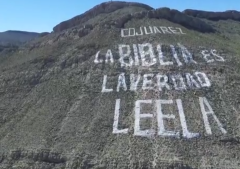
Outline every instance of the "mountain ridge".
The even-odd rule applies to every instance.
[[[9,49],[0,53],[0,169],[14,168],[25,169],[156,169],[166,168],[187,169],[225,168],[238,169],[240,159],[239,152],[240,120],[239,116],[240,108],[240,72],[240,23],[232,20],[221,20],[217,21],[189,16],[176,10],[165,8],[150,10],[137,6],[126,6],[113,12],[87,16],[83,23],[78,22],[65,26],[59,27],[59,31],[53,32],[31,40],[26,43],[20,48]]]

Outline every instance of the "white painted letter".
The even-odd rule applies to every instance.
[[[138,44],[139,48],[139,52],[141,56],[142,64],[142,66],[151,66],[157,63],[157,60],[154,54],[152,45],[150,43],[146,43],[144,44]],[[150,61],[148,62],[146,61],[146,57],[148,54],[150,58],[149,57]],[[146,52],[144,49],[146,46],[148,49]]]
[[[193,133],[189,132],[187,127],[185,115],[183,110],[182,101],[181,99],[178,99],[176,100],[179,114],[181,124],[183,132],[183,137],[187,138],[191,138],[198,137],[199,135],[199,133]]]
[[[130,80],[131,84],[130,89],[132,91],[136,91],[137,89],[137,87],[141,77],[141,75],[138,75],[137,80],[134,79],[136,79],[134,74],[130,74]]]
[[[112,92],[114,90],[112,89],[106,89],[107,77],[107,75],[104,75],[104,77],[102,87],[102,92]]]
[[[210,81],[205,73],[201,72],[195,72],[194,74],[197,76],[198,80],[200,83],[202,87],[210,87],[211,85]]]
[[[224,62],[225,61],[224,58],[216,54],[217,51],[214,49],[215,50],[211,50],[212,55],[213,55],[219,59],[215,59],[218,61]]]
[[[200,85],[196,82],[194,78],[190,73],[186,73],[186,77],[187,81],[189,87],[192,88],[195,86],[196,88],[200,88]]]
[[[106,59],[105,61],[107,64],[109,59],[112,64],[114,62],[112,52],[109,48],[106,54],[105,59]]]
[[[185,63],[191,63],[189,62],[196,64],[197,64],[197,62],[193,60],[192,54],[187,50],[187,48],[179,43],[178,44],[178,45],[181,49],[183,58],[184,58]]]
[[[135,28],[129,28],[129,36],[135,36],[136,30],[135,32]],[[132,32],[131,33],[131,31],[132,31]]]
[[[153,118],[153,114],[140,114],[141,106],[142,103],[148,104],[152,104],[152,100],[137,100],[135,103],[135,122],[134,131],[134,135],[139,136],[147,137],[152,136],[154,135],[155,131],[153,129],[141,130],[140,127],[140,119],[143,118]]]
[[[121,37],[125,37],[129,36],[129,34],[127,35],[125,35],[126,30],[128,34],[129,32],[129,29],[121,29]]]
[[[160,65],[173,65],[173,62],[167,61],[168,62],[164,62],[164,58],[166,58],[163,54],[162,49],[160,44],[158,45],[157,46],[157,50],[159,54],[159,57]]]
[[[125,79],[125,74],[123,73],[121,73],[118,78],[117,92],[119,92],[121,86],[122,87],[124,88],[124,91],[128,90],[127,89],[127,87]]]
[[[162,33],[155,25],[153,28],[155,33]]]
[[[139,58],[138,49],[136,44],[133,44],[134,55],[135,57],[134,56],[135,65],[138,66],[139,64]]]
[[[165,87],[169,90],[170,90],[170,86],[167,84],[168,80],[168,76],[164,75],[162,75],[158,74],[157,77],[157,84],[159,88],[159,91],[162,91],[162,88]],[[163,81],[160,80],[163,79]]]
[[[98,64],[96,63],[102,63],[103,61],[101,58],[99,61],[99,55],[100,51],[98,51],[95,56],[95,57],[94,63]]]
[[[160,27],[160,28],[165,35],[165,32],[169,34],[172,34],[168,29],[167,27]]]
[[[146,27],[144,27],[145,33],[146,35],[151,34],[153,34],[153,31],[151,26],[149,26],[150,32],[148,32]]]
[[[181,28],[175,28],[180,30],[179,31],[182,33],[180,34],[185,34],[187,33],[183,33],[182,29]]]
[[[203,56],[204,59],[207,63],[214,62],[214,59],[208,59],[210,58],[207,58],[211,56],[209,52],[208,54],[208,50],[202,50],[201,52]]]
[[[179,59],[176,51],[174,46],[172,45],[170,45],[174,59],[175,59],[178,65],[178,66],[182,66],[182,64]]]
[[[171,27],[168,27],[170,31],[174,34],[181,34],[177,31],[173,29],[175,28]]]
[[[119,117],[120,102],[120,99],[118,99],[116,100],[115,109],[114,118],[113,129],[113,133],[116,134],[121,134],[119,133],[127,134],[128,132],[128,128],[120,130],[118,129]]]
[[[140,33],[141,31],[140,35],[137,31],[136,33],[136,36],[140,36],[143,35],[143,31],[141,26],[140,29]]]
[[[162,109],[162,104],[173,104],[173,100],[156,100],[157,111],[157,115],[158,129],[158,135],[162,136],[166,136],[175,137],[179,138],[179,132],[171,131],[169,131],[165,130],[164,123],[163,119],[175,119],[175,115],[171,114],[163,114]]]
[[[120,57],[119,60],[121,64],[121,67],[128,66],[130,66],[130,68],[133,64],[133,60],[131,56],[130,57],[131,51],[130,46],[128,45],[119,45],[119,53]],[[125,60],[125,58],[129,59],[129,63],[127,63],[123,60]],[[128,52],[124,53],[123,48],[125,48],[128,50],[126,51]]]
[[[143,79],[143,84],[142,89],[145,90],[149,90],[153,89],[153,86],[151,86],[152,84],[152,79],[154,75],[152,74],[144,74]]]
[[[208,101],[205,97],[199,97],[200,106],[203,117],[205,127],[206,131],[207,134],[210,135],[212,134],[211,128],[209,123],[208,116],[208,115],[212,115],[214,119],[217,123],[218,126],[223,134],[226,134],[227,132],[223,127],[222,125],[213,111],[211,106],[210,105]],[[205,108],[205,104],[207,106],[208,110],[208,112]]]
[[[185,85],[183,77],[179,74],[178,75],[174,75],[170,77],[172,78],[175,90],[186,90],[186,85]]]

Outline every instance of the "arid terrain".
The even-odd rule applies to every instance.
[[[182,12],[173,9],[153,7],[144,4],[115,1],[100,4],[80,15],[56,25],[51,33],[42,33],[30,38],[30,34],[21,34],[22,42],[0,45],[0,169],[157,169],[166,168],[189,169],[207,168],[222,169],[240,169],[240,31],[240,12],[236,11],[210,12],[192,10],[188,9]]]

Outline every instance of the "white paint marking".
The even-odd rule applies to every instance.
[[[135,75],[134,74],[130,74],[130,80],[131,84],[130,89],[132,91],[136,91],[137,89],[138,84],[141,78],[141,75],[138,75],[137,77],[137,81]]]
[[[182,34],[187,34],[183,32],[181,28],[175,28],[178,29],[181,33]]]
[[[118,78],[117,92],[119,92],[121,87],[123,87],[124,91],[128,90],[127,89],[127,87],[125,77],[125,73],[121,73]]]
[[[171,114],[163,114],[162,107],[163,104],[173,104],[173,100],[156,100],[157,114],[158,130],[158,135],[162,136],[175,137],[179,138],[180,135],[179,132],[171,131],[167,131],[164,126],[164,119],[175,119],[175,115]]]
[[[133,44],[134,55],[135,57],[134,58],[135,62],[135,66],[138,66],[139,64],[139,56],[138,49],[136,44]]]
[[[140,127],[140,119],[143,118],[153,118],[153,114],[140,114],[141,106],[141,104],[145,103],[146,104],[152,104],[152,100],[137,100],[135,103],[135,122],[134,131],[134,135],[138,136],[149,137],[154,135],[155,131],[152,129],[141,130]]]
[[[96,63],[102,63],[103,61],[101,58],[99,61],[99,57],[100,51],[98,51],[95,56],[95,57],[94,63],[98,64]]]
[[[191,138],[198,137],[199,135],[199,133],[195,133],[189,132],[187,125],[185,116],[183,108],[182,101],[181,99],[178,99],[176,100],[179,114],[181,124],[183,132],[183,137],[190,139]]]
[[[181,33],[173,29],[175,28],[171,27],[168,27],[170,31],[174,34],[181,34]]]
[[[214,62],[214,59],[210,59],[209,57],[211,57],[211,56],[208,50],[202,50],[201,53],[203,56],[204,60],[208,63]]]
[[[155,74],[144,74],[143,79],[143,84],[142,89],[145,90],[149,90],[153,89],[153,86],[151,86],[152,84],[152,79],[154,75]]]
[[[150,30],[148,33],[147,27],[144,27],[144,30],[146,35],[151,34],[153,34],[153,30],[151,26],[149,26],[149,30]]]
[[[194,78],[190,73],[186,73],[186,75],[187,83],[190,88],[195,88],[193,87],[200,88],[200,86],[196,81]]]
[[[121,29],[121,37],[126,37],[130,35],[128,34],[129,35],[125,35],[126,30],[129,34],[129,29]]]
[[[100,92],[111,92],[114,90],[112,89],[107,89],[106,87],[107,79],[107,75],[104,75],[102,87],[102,91]]]
[[[169,79],[168,80],[168,76],[164,75],[162,75],[158,74],[157,77],[157,84],[160,92],[161,90],[162,92],[162,88],[166,87],[169,91],[171,89],[169,85],[167,83]],[[160,80],[163,79],[163,81]]]
[[[174,46],[172,45],[170,45],[174,59],[175,59],[178,65],[178,66],[182,66],[182,64],[179,59],[176,51]]]
[[[130,47],[129,45],[125,45],[121,44],[120,46],[119,44],[119,53],[120,57],[119,60],[121,64],[121,67],[128,66],[130,66],[130,68],[133,64],[133,60],[131,56],[130,57],[131,52]],[[127,63],[123,60],[127,58],[129,61],[129,63]],[[123,48],[126,48],[127,50],[126,54],[125,52],[124,54]]]
[[[157,60],[154,54],[152,45],[150,43],[146,43],[144,44],[138,44],[140,54],[142,62],[142,66],[151,66],[157,63]],[[146,56],[149,55],[150,59],[150,60],[148,63],[146,60]],[[148,48],[146,52],[144,49],[146,47]]]
[[[215,59],[218,61],[224,62],[225,61],[223,57],[215,53],[218,51],[214,49],[212,50],[211,51],[212,55],[213,55],[219,59]]]
[[[179,74],[177,75],[175,75],[171,76],[171,78],[173,81],[174,86],[175,90],[186,90],[186,85],[185,85],[183,77]]]
[[[140,29],[140,33],[136,32],[136,36],[142,36],[143,35],[143,31],[141,26],[139,29]]]
[[[129,36],[135,36],[136,30],[135,32],[135,28],[129,28]]]
[[[111,63],[114,63],[113,55],[111,49],[108,49],[108,50],[105,56],[105,62],[108,63],[109,59]]]
[[[157,28],[159,27],[153,26],[154,32],[157,33],[163,33]]]
[[[202,87],[210,87],[211,85],[210,81],[205,73],[201,72],[196,72],[194,73],[197,77],[199,82]]]
[[[192,54],[187,50],[187,48],[179,43],[178,44],[178,45],[181,49],[183,58],[184,58],[185,63],[192,63],[197,64],[197,62],[193,60]]]
[[[203,117],[205,127],[206,131],[206,132],[208,135],[212,135],[212,133],[208,118],[208,115],[212,115],[214,119],[217,123],[218,126],[223,134],[226,134],[227,132],[223,127],[221,123],[213,111],[211,106],[210,105],[208,101],[205,97],[199,97],[200,106]],[[208,110],[208,112],[205,108],[205,104],[207,106]]]
[[[113,132],[114,134],[118,134],[122,133],[123,134],[127,134],[128,132],[128,128],[119,130],[118,128],[120,109],[120,101],[122,100],[118,99],[116,101],[115,108],[114,119],[113,128]]]
[[[165,32],[169,34],[172,34],[168,29],[167,27],[160,27],[160,28],[165,35]]]
[[[173,62],[167,61],[165,63],[164,58],[166,58],[163,54],[161,46],[161,44],[160,44],[158,45],[157,46],[157,50],[159,54],[159,59],[160,65],[173,65]]]

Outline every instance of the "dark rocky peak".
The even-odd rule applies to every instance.
[[[232,19],[230,20],[240,21],[240,12],[238,11],[233,10],[229,10],[224,12],[214,12],[198,10],[187,9],[182,12],[184,13],[191,16],[195,17],[204,18],[210,20],[216,21],[221,20],[225,20]]]
[[[113,12],[122,8],[131,6],[140,7],[147,10],[152,10],[153,8],[147,5],[139,3],[132,2],[114,1],[115,2],[108,1],[110,2],[105,2],[98,5],[89,10],[82,14],[74,17],[73,18],[66,21],[62,22],[54,27],[53,30],[55,32],[59,32],[67,29],[78,25],[87,21],[100,14],[109,13]]]
[[[112,2],[106,2],[98,5],[89,10],[82,14],[72,18],[57,25],[53,28],[54,32],[58,33],[60,32],[64,32],[68,29],[77,29],[82,28],[79,34],[81,37],[84,36],[90,32],[90,29],[83,27],[90,24],[91,26],[91,30],[97,25],[101,24],[109,27],[124,28],[126,23],[134,19],[141,19],[145,18],[154,19],[165,19],[170,21],[181,25],[189,29],[195,30],[201,32],[213,32],[215,31],[213,27],[205,22],[199,18],[197,18],[177,10],[166,8],[160,8],[154,9],[147,5],[139,3],[135,3],[118,1]],[[121,15],[116,11],[128,7],[134,7],[123,12],[121,12]],[[103,14],[110,14],[107,16],[101,14]],[[137,10],[134,8],[138,8]]]

